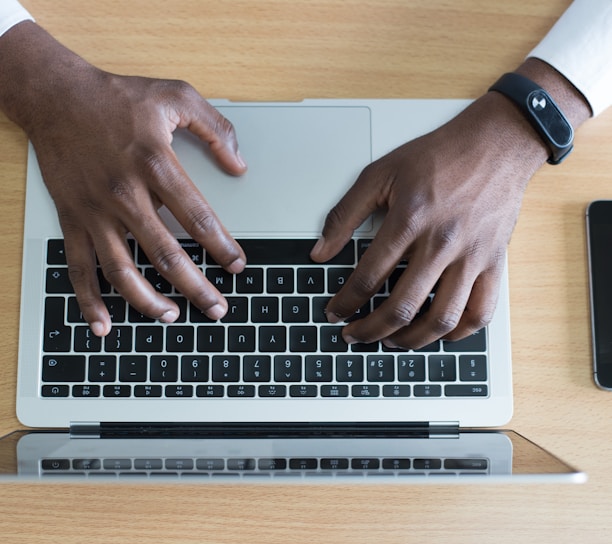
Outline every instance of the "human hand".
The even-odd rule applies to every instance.
[[[96,269],[96,258],[106,278],[136,311],[166,322],[174,321],[178,316],[178,306],[153,288],[136,268],[125,236],[131,232],[156,269],[186,297],[213,319],[221,318],[227,310],[227,302],[194,264],[162,221],[156,210],[165,204],[193,239],[203,246],[228,272],[239,273],[247,260],[241,248],[224,228],[204,198],[181,167],[171,147],[172,133],[178,127],[188,128],[207,144],[218,162],[229,173],[239,175],[247,169],[239,154],[233,127],[189,85],[183,82],[114,75],[97,69],[63,47],[35,24],[23,23],[10,31],[9,39],[22,35],[16,43],[22,50],[19,60],[32,78],[12,98],[7,113],[26,130],[34,146],[44,180],[56,206],[64,237],[69,274],[82,314],[96,335],[107,335],[111,327],[109,313],[101,297]]]
[[[496,93],[488,93],[443,127],[402,146],[365,168],[353,186],[328,215],[320,238],[311,255],[315,261],[323,262],[331,258],[344,246],[358,226],[375,210],[386,209],[386,215],[379,232],[340,292],[331,299],[326,309],[329,321],[336,322],[348,319],[375,294],[401,260],[407,259],[408,264],[387,300],[371,313],[346,325],[342,333],[346,341],[368,343],[381,340],[389,347],[418,348],[442,337],[453,340],[467,336],[488,324],[493,315],[507,247],[518,215],[527,182],[548,157],[546,149],[521,115],[507,99]],[[418,313],[435,286],[435,295],[428,310],[417,318]]]

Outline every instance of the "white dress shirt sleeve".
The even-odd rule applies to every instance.
[[[589,103],[594,116],[600,113],[612,104],[612,0],[575,0],[538,46],[528,56],[538,58],[548,63],[561,73],[580,91]]]
[[[19,23],[26,20],[33,20],[33,18],[25,8],[16,0],[0,0],[0,36],[10,29],[10,28]]]

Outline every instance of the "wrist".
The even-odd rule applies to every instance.
[[[30,136],[37,126],[53,123],[56,117],[62,115],[66,104],[71,102],[71,89],[74,85],[75,74],[87,70],[96,69],[57,41],[43,29],[33,22],[26,21],[15,26],[0,38],[0,109]]]

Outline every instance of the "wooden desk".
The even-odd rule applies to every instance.
[[[581,128],[574,153],[561,168],[546,167],[531,181],[510,249],[510,270],[514,362],[515,414],[511,426],[588,472],[591,480],[582,486],[333,487],[63,486],[0,486],[0,536],[5,543],[58,542],[147,542],[410,542],[609,542],[612,476],[612,395],[594,387],[591,374],[584,225],[584,206],[592,199],[612,196],[612,153],[612,111]],[[232,0],[142,0],[95,2],[76,0],[23,0],[24,4],[51,33],[92,62],[114,72],[186,79],[207,96],[255,100],[297,100],[307,97],[478,97],[501,73],[518,65],[570,2],[566,0],[533,1],[426,0],[364,1]],[[1,315],[0,435],[18,426],[14,410],[26,140],[17,128],[0,116],[0,167],[2,242],[0,249],[3,309]]]

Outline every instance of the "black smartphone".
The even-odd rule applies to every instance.
[[[592,344],[595,383],[603,389],[612,390],[612,200],[595,200],[588,205],[586,214],[587,224],[587,240],[589,271]]]

